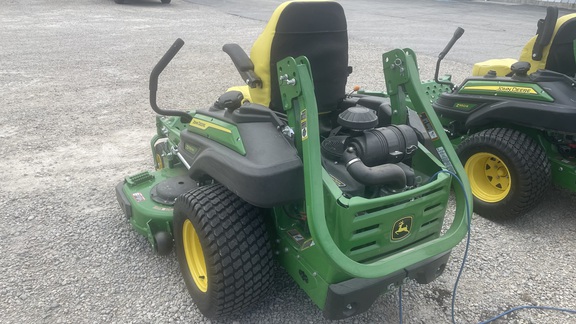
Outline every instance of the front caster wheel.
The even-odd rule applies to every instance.
[[[160,142],[155,144],[154,149],[154,161],[155,169],[158,170],[164,169],[166,166],[164,161],[164,157],[169,151],[169,147],[167,142]]]
[[[164,231],[160,231],[154,235],[154,239],[156,247],[156,253],[163,256],[169,254],[172,250],[173,245],[173,241],[172,236],[168,233]]]
[[[486,130],[473,134],[461,143],[457,151],[469,179],[474,199],[474,211],[483,217],[495,220],[510,219],[522,215],[537,204],[548,187],[551,179],[551,171],[550,164],[543,149],[532,139],[519,131],[501,128]]]
[[[179,197],[174,206],[174,241],[181,272],[189,292],[200,311],[208,318],[215,318],[241,311],[253,305],[268,291],[273,279],[273,257],[271,245],[262,214],[260,209],[245,202],[221,185],[211,185],[198,188]]]

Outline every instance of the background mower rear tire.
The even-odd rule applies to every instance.
[[[245,202],[221,185],[211,185],[197,188],[179,197],[174,206],[174,236],[176,252],[183,277],[189,292],[200,311],[208,318],[215,318],[241,311],[253,305],[268,291],[273,279],[274,266],[271,244],[261,210]]]
[[[512,219],[523,214],[535,206],[539,201],[551,182],[551,167],[544,151],[533,139],[518,131],[504,128],[486,129],[467,138],[459,145],[457,152],[469,178],[474,198],[474,211],[483,217],[494,220]]]

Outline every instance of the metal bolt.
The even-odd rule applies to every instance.
[[[292,86],[296,84],[296,80],[294,79],[289,79],[289,76],[286,74],[283,75],[279,77],[279,81],[284,82],[286,82],[287,85],[291,85]]]

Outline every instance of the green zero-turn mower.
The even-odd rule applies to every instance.
[[[458,88],[446,81],[450,90],[440,95],[433,106],[450,138],[454,144],[468,176],[474,197],[474,211],[485,217],[496,220],[510,219],[525,213],[540,201],[550,182],[576,192],[576,99],[574,41],[576,37],[576,14],[571,14],[558,18],[558,8],[549,7],[545,18],[538,22],[537,34],[524,47],[519,61],[512,59],[496,59],[475,64],[472,77],[468,77]],[[440,57],[437,67],[436,77],[440,63]]]
[[[259,300],[271,287],[275,261],[283,267],[329,319],[341,319],[366,311],[380,294],[395,289],[408,279],[427,284],[444,272],[451,250],[466,234],[472,199],[464,171],[421,86],[415,56],[411,50],[394,50],[383,55],[385,76],[390,99],[372,95],[346,94],[345,87],[349,72],[347,26],[342,6],[333,1],[289,1],[279,6],[253,47],[250,59],[236,43],[223,46],[247,85],[229,89],[209,109],[186,111],[160,109],[156,104],[157,79],[159,75],[183,44],[179,38],[155,67],[150,77],[150,102],[157,116],[157,133],[151,142],[156,170],[129,175],[116,189],[118,201],[135,230],[144,235],[158,254],[168,254],[174,244],[184,281],[196,305],[206,317],[213,318],[241,311]],[[451,187],[455,193],[456,211],[451,227],[441,232]],[[406,109],[407,93],[415,109]],[[439,134],[434,142],[427,134],[433,131]]]

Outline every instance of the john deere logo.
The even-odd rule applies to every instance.
[[[400,240],[404,238],[409,235],[411,230],[412,224],[412,216],[408,216],[396,221],[393,227],[392,236],[392,240]]]

